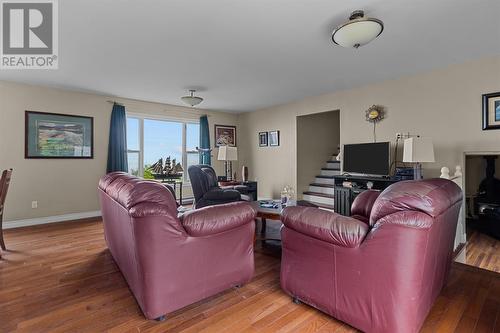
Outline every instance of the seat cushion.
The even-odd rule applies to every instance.
[[[282,213],[282,222],[286,227],[314,238],[340,246],[351,248],[359,246],[364,239],[367,233],[369,228],[367,224],[353,218],[348,217],[316,208],[308,207],[296,207],[292,206],[284,209]]]

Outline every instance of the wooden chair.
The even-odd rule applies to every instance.
[[[6,248],[3,237],[3,230],[2,223],[3,219],[4,205],[11,178],[12,173],[12,169],[7,169],[9,170],[4,170],[0,179],[0,243],[1,249],[5,251],[7,249]]]

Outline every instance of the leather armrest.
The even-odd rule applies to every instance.
[[[242,202],[236,202],[232,203],[214,206],[210,206],[187,212],[181,218],[183,226],[188,234],[192,236],[203,236],[215,234],[239,227],[254,220],[256,216],[256,211],[248,203]]]
[[[362,242],[367,234],[369,228],[367,224],[355,219],[312,207],[296,207],[292,206],[284,209],[282,213],[282,222],[286,227],[320,240],[328,242],[335,245],[351,248],[359,246]]]
[[[223,189],[215,188],[203,194],[203,198],[207,200],[214,201],[220,201],[237,200],[241,197],[239,192],[235,190],[231,189]]]
[[[371,211],[376,200],[380,194],[380,191],[372,190],[366,190],[359,194],[355,199],[352,204],[351,209],[351,216],[368,224],[369,222]]]

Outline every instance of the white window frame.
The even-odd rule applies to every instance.
[[[178,119],[165,117],[145,115],[132,113],[127,113],[126,117],[129,118],[137,119],[139,123],[139,134],[139,150],[128,149],[127,145],[127,153],[139,153],[139,168],[138,172],[140,176],[144,175],[144,120],[152,120],[169,122],[182,123],[182,159],[181,164],[184,171],[182,180],[184,184],[190,186],[190,181],[187,172],[187,153],[193,151],[188,151],[186,146],[187,140],[187,124],[198,124],[199,126],[199,121],[190,119]]]
[[[139,118],[139,117],[127,114],[126,117],[128,121],[128,118],[137,119],[138,121],[138,143],[139,149],[129,149],[128,144],[127,145],[127,155],[128,157],[128,153],[137,153],[138,155],[138,176],[142,177],[144,174],[144,166],[143,153],[144,149],[143,130],[143,119]]]

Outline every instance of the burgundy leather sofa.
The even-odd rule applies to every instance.
[[[245,202],[232,203],[190,211],[178,219],[176,204],[172,194],[164,185],[138,178],[122,172],[115,172],[104,176],[99,183],[99,191],[106,242],[114,259],[118,265],[144,314],[149,319],[164,319],[165,314],[232,287],[246,283],[251,279],[254,271],[253,242],[255,225],[254,219],[257,212]]]
[[[458,186],[449,180],[434,179],[400,182],[392,185],[380,194],[374,191],[363,192],[353,203],[352,218],[314,208],[288,207],[283,211],[281,281],[282,288],[296,300],[306,303],[365,332],[404,333],[418,332],[446,280],[452,259],[453,244],[460,206],[462,201],[462,193]]]

